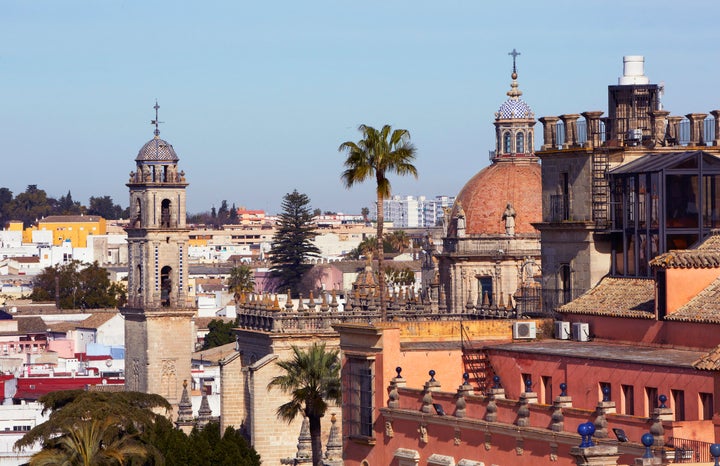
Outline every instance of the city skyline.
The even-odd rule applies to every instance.
[[[537,116],[607,109],[604,90],[622,75],[622,55],[645,55],[645,71],[651,82],[665,84],[664,106],[674,114],[706,112],[720,107],[707,90],[707,80],[717,72],[716,30],[712,12],[720,9],[713,1],[699,1],[690,8],[666,1],[628,4],[618,1],[605,2],[604,7],[567,1],[554,2],[553,8],[534,2],[488,5],[457,1],[441,5],[428,2],[341,4],[330,1],[244,5],[227,2],[197,4],[69,1],[64,3],[7,1],[0,8],[0,69],[4,82],[0,92],[0,150],[3,154],[3,175],[0,185],[18,194],[34,183],[55,198],[72,191],[73,198],[86,204],[89,196],[110,195],[117,204],[127,206],[126,177],[141,146],[152,137],[155,99],[160,104],[160,137],[173,144],[188,179],[188,211],[196,214],[222,202],[277,213],[283,195],[295,189],[310,196],[314,209],[355,213],[375,202],[373,182],[346,190],[340,180],[344,155],[336,151],[341,142],[359,139],[359,123],[408,129],[417,148],[419,179],[392,177],[393,195],[455,196],[472,175],[489,164],[488,152],[494,147],[493,118],[510,87],[511,50],[516,49],[520,91]]]

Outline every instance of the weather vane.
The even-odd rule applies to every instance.
[[[159,136],[160,133],[159,128],[159,124],[164,122],[159,121],[158,115],[158,111],[160,107],[157,102],[157,99],[153,108],[155,109],[155,119],[150,122],[155,126],[155,130],[154,132],[155,136]]]
[[[516,57],[522,54],[518,52],[517,52],[515,48],[507,55],[511,55],[513,58],[513,73],[516,73]]]

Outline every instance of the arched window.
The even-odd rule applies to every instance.
[[[142,265],[138,265],[137,268],[137,276],[136,274],[138,287],[137,290],[137,294],[142,294],[143,290],[142,288],[143,282],[142,269]]]
[[[141,201],[138,197],[136,200],[135,210],[134,225],[135,228],[140,228],[142,225],[142,205]]]
[[[520,132],[516,134],[516,153],[521,154],[525,153],[525,144],[524,133]]]
[[[169,307],[171,299],[170,299],[172,287],[172,276],[171,278],[172,267],[166,266],[161,269],[161,306],[165,307]]]
[[[511,136],[509,132],[505,132],[503,136],[503,153],[507,154],[512,152],[511,147]]]
[[[170,228],[171,224],[171,201],[168,199],[164,199],[161,204],[161,227],[166,228]]]

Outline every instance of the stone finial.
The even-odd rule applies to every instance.
[[[301,292],[299,295],[298,301],[298,305],[296,310],[299,312],[303,312],[307,309],[306,308],[303,302],[303,296]]]
[[[334,289],[333,288],[331,295],[330,309],[333,314],[337,312],[338,310],[339,304],[337,300],[336,290]]]
[[[321,292],[321,297],[320,312],[325,313],[329,312],[330,307],[327,301],[327,293],[323,292],[322,294]]]
[[[287,300],[285,306],[285,311],[289,313],[293,311],[293,307],[291,290],[289,288],[287,291]]]
[[[560,118],[564,124],[565,134],[565,139],[563,143],[563,149],[579,146],[579,142],[577,126],[577,121],[581,116],[578,114],[565,114],[560,116]]]
[[[686,118],[688,118],[690,125],[690,139],[688,144],[692,146],[700,146],[705,145],[704,126],[704,122],[708,114],[700,113],[691,113],[686,115]]]
[[[296,458],[299,460],[306,460],[312,458],[312,440],[309,425],[309,421],[307,417],[303,417],[300,433],[298,439]]]
[[[193,422],[193,416],[192,405],[187,388],[188,384],[187,380],[183,380],[183,389],[178,407],[178,415],[177,422],[178,424],[189,423]]]
[[[396,369],[396,376],[390,382],[388,397],[388,407],[393,408],[399,408],[400,405],[399,400],[399,394],[397,388],[400,387],[404,387],[406,382],[404,378],[402,378],[401,373],[402,369],[399,365]]]
[[[212,419],[212,411],[209,404],[205,391],[203,391],[200,407],[198,413],[197,425],[201,428],[208,424]]]
[[[339,428],[337,425],[336,415],[334,412],[331,416],[331,426],[326,447],[325,459],[332,460],[342,460],[342,439]]]
[[[316,303],[314,297],[313,291],[311,290],[310,289],[308,301],[307,305],[310,312],[314,312],[316,309]]]
[[[672,421],[674,416],[672,410],[664,405],[668,398],[664,395],[660,395],[658,398],[660,406],[654,409],[651,418],[651,423],[650,432],[654,437],[654,444],[656,447],[660,447],[664,446],[664,432],[663,421]]]
[[[602,142],[601,126],[600,123],[603,112],[601,111],[587,111],[580,114],[585,118],[586,122],[587,141],[585,146],[592,148],[601,146]]]
[[[712,142],[712,146],[720,146],[720,110],[714,110],[709,113],[714,117],[714,128],[715,138]],[[710,143],[710,141],[707,142]]]
[[[474,305],[472,297],[472,291],[468,289],[468,297],[465,308],[468,313],[471,313],[474,309]]]

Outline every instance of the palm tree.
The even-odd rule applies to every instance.
[[[394,173],[400,175],[412,175],[417,179],[417,168],[412,164],[416,154],[416,149],[410,142],[410,133],[404,129],[392,129],[390,125],[384,125],[381,130],[362,124],[358,129],[363,134],[363,138],[356,142],[348,141],[341,144],[338,150],[348,154],[344,164],[346,168],[341,177],[347,188],[374,177],[376,181],[377,205],[377,238],[383,238],[383,226],[384,222],[383,201],[391,195],[391,186],[387,174]],[[384,279],[379,279],[380,303],[382,315],[382,320],[386,320]],[[378,241],[377,250],[378,270],[383,271],[383,241]]]
[[[233,292],[236,303],[239,301],[241,294],[246,293],[252,293],[255,288],[254,274],[252,269],[246,265],[242,265],[237,267],[233,267],[230,271],[230,276],[228,279],[228,284],[229,290]]]
[[[285,372],[273,378],[268,385],[268,390],[277,387],[291,395],[291,400],[278,408],[277,413],[278,418],[285,419],[289,424],[300,412],[308,418],[310,430],[312,451],[312,465],[317,466],[322,466],[321,425],[321,419],[327,410],[329,401],[339,406],[341,402],[340,362],[338,356],[339,350],[326,351],[325,344],[315,343],[305,351],[295,346],[291,346],[294,353],[293,359],[276,363]]]
[[[385,241],[389,243],[392,248],[399,253],[403,253],[410,245],[410,239],[404,230],[396,230],[391,233],[386,235]]]
[[[128,434],[118,427],[118,420],[113,417],[107,417],[102,420],[82,419],[65,426],[60,437],[49,440],[49,448],[41,450],[30,459],[30,466],[42,466],[59,465],[86,466],[103,464],[112,465],[124,465],[132,458],[146,458],[149,454],[148,448],[136,442],[133,435]]]

